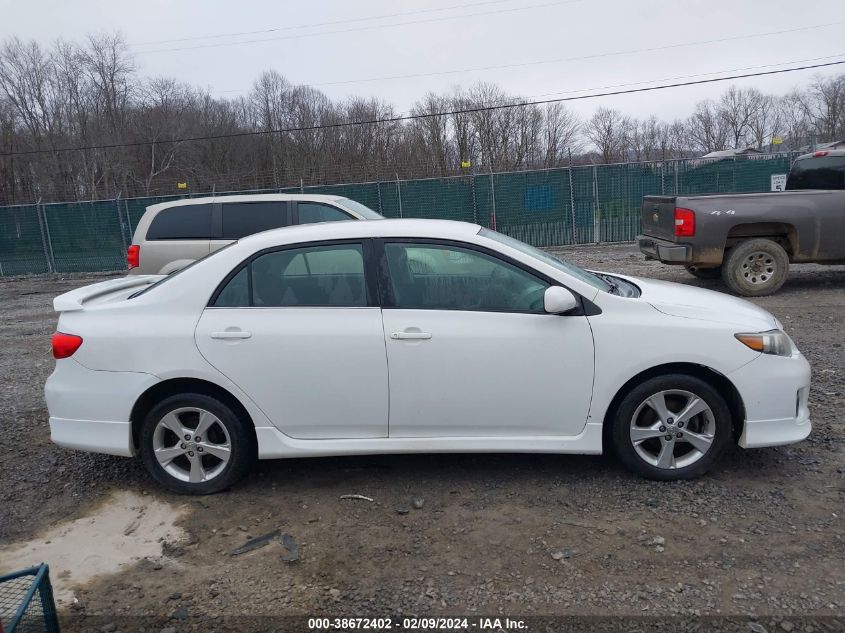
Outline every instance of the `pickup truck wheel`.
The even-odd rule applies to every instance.
[[[788,276],[789,258],[785,250],[777,243],[769,239],[753,238],[739,243],[728,251],[722,269],[722,278],[731,291],[742,296],[762,296],[774,293],[782,286]]]
[[[722,275],[722,266],[703,268],[691,265],[685,265],[685,268],[689,273],[697,278],[704,280],[712,280],[717,279]]]

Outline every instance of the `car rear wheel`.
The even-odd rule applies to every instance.
[[[789,258],[785,250],[777,243],[769,239],[753,238],[739,243],[728,251],[722,269],[722,277],[727,286],[735,293],[744,296],[762,296],[774,293],[782,286],[788,276]]]
[[[171,490],[181,494],[211,494],[228,488],[245,475],[255,460],[254,442],[245,425],[230,407],[217,399],[204,394],[188,393],[168,397],[152,409],[143,421],[140,434],[140,453],[145,466],[157,481]]]
[[[714,388],[701,379],[683,374],[672,374],[649,379],[632,389],[622,400],[615,414],[611,435],[614,449],[620,459],[630,470],[654,480],[690,479],[703,475],[711,466],[732,438],[730,410],[724,400]]]
[[[685,265],[685,268],[689,273],[697,278],[704,280],[712,280],[717,279],[721,276],[722,272],[721,266],[704,268],[692,265]]]

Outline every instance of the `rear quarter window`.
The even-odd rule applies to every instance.
[[[352,220],[353,218],[347,213],[335,207],[321,203],[303,202],[299,202],[297,206],[299,224],[305,224],[327,222]]]
[[[153,219],[148,229],[146,237],[147,240],[174,240],[197,239],[210,239],[212,235],[212,204],[199,204],[171,207],[160,211]]]

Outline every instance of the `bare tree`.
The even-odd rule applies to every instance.
[[[696,104],[693,114],[687,119],[686,128],[689,143],[692,148],[701,152],[707,153],[726,149],[728,140],[728,126],[726,121],[716,104],[709,100],[705,100]]]
[[[471,109],[472,102],[470,98],[461,90],[457,90],[448,101],[450,111],[456,113],[449,116],[458,160],[472,164],[480,162],[480,156],[478,139],[474,132],[472,115],[464,111]]]
[[[585,125],[585,135],[594,145],[598,151],[602,163],[618,162],[624,160],[629,144],[629,133],[630,120],[617,110],[602,107],[598,109]]]
[[[728,140],[732,147],[738,149],[747,147],[751,141],[751,130],[752,122],[758,115],[763,97],[762,93],[754,88],[744,89],[731,85],[721,98],[718,107],[718,114],[727,126]]]
[[[498,86],[481,83],[471,88],[467,95],[469,107],[477,109],[469,117],[472,124],[473,133],[477,138],[481,163],[489,170],[506,169],[512,165],[508,159],[508,150],[513,136],[513,113],[511,108],[491,109],[491,106],[497,106],[506,105],[512,102]]]
[[[566,163],[570,153],[578,154],[582,146],[580,138],[581,123],[576,115],[559,103],[547,104],[544,113],[544,120],[545,142],[543,163],[545,167],[555,167]]]
[[[804,101],[805,107],[819,141],[831,140],[840,140],[845,137],[845,74],[830,78],[815,77],[809,86]]]
[[[187,135],[189,128],[188,122],[194,103],[194,96],[190,88],[171,79],[153,79],[143,89],[141,100],[141,107],[133,112],[132,127],[143,141],[146,158],[145,162],[138,161],[138,169],[130,172],[129,176],[142,184],[148,196],[154,180],[172,167],[181,143],[177,140]]]
[[[176,193],[175,182],[189,180],[192,191],[296,186],[306,184],[467,173],[462,164],[472,164],[470,172],[565,165],[572,151],[576,162],[654,161],[749,145],[770,150],[772,136],[783,136],[788,150],[845,137],[845,75],[814,78],[808,87],[777,97],[744,87],[732,86],[717,99],[698,102],[688,119],[663,122],[654,117],[635,120],[616,110],[601,107],[583,123],[560,103],[538,106],[488,83],[425,95],[412,107],[413,121],[396,121],[397,112],[390,104],[366,96],[335,102],[314,87],[293,85],[275,69],[263,72],[245,97],[221,98],[172,79],[140,77],[126,43],[119,34],[99,34],[81,43],[58,41],[48,47],[11,37],[0,45],[0,203],[83,199]],[[212,137],[195,141],[182,140],[193,137]]]
[[[782,131],[785,136],[785,149],[798,150],[809,141],[811,122],[804,95],[797,90],[793,91],[777,100],[777,105]]]
[[[449,97],[429,93],[411,109],[411,115],[422,117],[411,122],[408,129],[410,148],[413,159],[432,166],[434,173],[445,176],[454,165],[456,159],[454,154],[453,143],[450,137],[449,120],[447,116],[439,113],[447,112],[449,108]]]
[[[773,137],[780,136],[783,131],[783,124],[780,111],[774,97],[760,94],[757,100],[757,106],[751,117],[748,125],[752,142],[755,148],[768,151],[772,149]]]
[[[629,146],[632,158],[636,161],[649,161],[657,159],[661,156],[661,136],[663,133],[663,126],[655,115],[641,121],[636,119],[630,120],[629,127]]]

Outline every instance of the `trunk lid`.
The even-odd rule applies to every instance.
[[[675,240],[675,227],[674,212],[677,198],[673,196],[645,196],[642,203],[641,214],[642,233],[648,236],[671,240]]]
[[[59,313],[83,310],[87,307],[123,300],[166,276],[160,275],[132,275],[88,285],[60,295],[53,300],[54,311]]]

